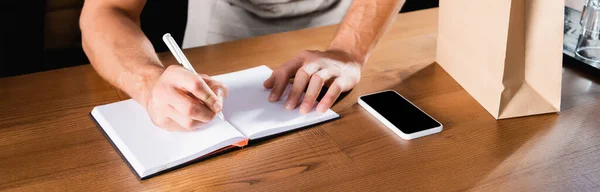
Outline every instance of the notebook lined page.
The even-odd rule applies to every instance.
[[[333,118],[338,117],[336,113],[330,110],[325,113],[321,113],[314,111],[302,116],[297,108],[294,110],[288,110],[284,108],[284,104],[291,87],[289,84],[282,98],[276,102],[271,102],[267,100],[271,90],[264,88],[263,83],[271,74],[272,70],[265,66],[260,66],[244,70],[223,75],[215,76],[213,78],[226,84],[230,90],[228,96],[224,101],[223,113],[227,121],[249,138],[253,139],[290,130]]]

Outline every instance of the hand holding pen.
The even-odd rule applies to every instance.
[[[216,116],[223,117],[221,112],[223,108],[223,97],[226,97],[228,93],[227,87],[222,83],[212,79],[208,76],[203,74],[199,75],[195,72],[185,57],[181,58],[182,52],[172,39],[168,33],[163,38],[177,59],[182,65],[172,65],[166,68],[154,82],[148,91],[145,106],[153,123],[164,129],[172,131],[192,131],[198,128],[202,124],[212,121]],[[186,68],[181,66],[189,66]]]
[[[195,70],[182,51],[169,33],[165,33],[167,34],[163,35],[163,40],[166,44],[169,49],[179,63],[181,64],[188,70],[199,76],[200,76]],[[219,108],[222,108],[223,96],[223,91],[222,89],[218,89],[215,94],[218,96],[219,100],[215,105],[220,103],[221,107]],[[221,110],[219,111],[217,115],[223,120],[225,120]]]

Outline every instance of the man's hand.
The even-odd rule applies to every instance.
[[[219,100],[219,95],[214,93],[222,93],[224,98],[227,96],[228,90],[225,85],[212,79],[205,74],[200,77],[178,65],[172,65],[165,70],[156,81],[148,94],[146,104],[146,108],[154,124],[162,128],[172,131],[193,131],[197,126],[210,121],[214,118],[216,114],[222,110],[222,104]]]
[[[276,101],[281,98],[290,77],[295,76],[292,88],[285,105],[286,109],[294,109],[297,105],[305,88],[306,92],[299,111],[304,114],[310,112],[324,84],[330,87],[317,106],[317,111],[324,112],[329,109],[342,92],[348,91],[359,82],[361,69],[366,62],[371,52],[406,0],[373,0],[371,1],[354,1],[339,26],[336,34],[325,52],[315,51],[306,51],[285,63],[281,67],[274,71],[270,78],[263,83],[266,88],[273,88],[268,100]]]
[[[323,86],[328,86],[329,88],[326,94],[320,101],[316,111],[324,112],[331,107],[340,94],[353,88],[360,81],[360,73],[362,64],[345,52],[339,51],[329,50],[324,52],[318,51],[304,51],[294,58],[286,62],[272,73],[272,74],[264,83],[264,87],[272,89],[271,93],[268,99],[273,102],[280,99],[288,83],[290,77],[294,77],[292,88],[285,104],[285,109],[295,109],[304,91],[306,92],[300,106],[300,112],[305,114],[311,111],[318,96]]]

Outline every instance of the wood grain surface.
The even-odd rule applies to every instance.
[[[361,82],[332,108],[341,115],[341,119],[273,138],[142,181],[138,180],[89,117],[89,112],[95,106],[129,98],[101,79],[89,65],[0,79],[0,190],[11,191],[467,191],[600,191],[600,77],[595,77],[574,68],[564,67],[563,80],[562,112],[502,120],[495,120],[434,61],[435,56],[437,21],[437,8],[398,15],[392,26],[382,39],[363,70]],[[262,65],[275,68],[301,50],[325,48],[336,30],[335,26],[301,30],[185,50],[186,54],[199,72],[214,75]],[[357,104],[358,95],[393,88],[444,124],[444,129],[441,133],[409,141],[401,140]],[[176,63],[170,53],[161,53],[160,57],[167,64]]]

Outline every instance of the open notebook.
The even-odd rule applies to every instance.
[[[131,99],[94,107],[90,114],[105,134],[108,140],[112,142],[132,169],[141,180],[184,165],[201,157],[207,157],[214,152],[233,146],[242,146],[249,140],[257,139],[312,125],[318,123],[339,118],[338,114],[330,110],[324,113],[313,111],[305,115],[301,115],[298,110],[286,110],[284,106],[285,98],[274,103],[267,100],[270,90],[263,88],[263,83],[270,75],[272,70],[265,66],[261,66],[212,77],[226,84],[229,89],[229,95],[224,101],[223,112],[226,121],[216,118],[208,124],[202,125],[196,132],[169,132],[154,125],[143,107]],[[290,90],[291,86],[287,87],[284,98]]]

